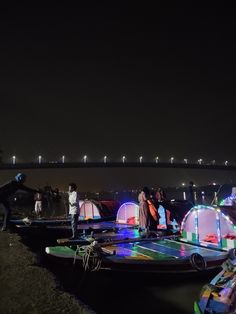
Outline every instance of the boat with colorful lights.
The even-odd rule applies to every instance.
[[[222,271],[213,278],[209,284],[204,285],[200,294],[199,300],[194,303],[194,314],[202,314],[213,313],[217,314],[227,313],[231,314],[235,313],[236,309],[236,253],[234,248],[229,253],[229,258],[224,262],[222,266]]]
[[[80,214],[78,220],[78,225],[85,224],[85,225],[94,223],[99,222],[108,221],[112,221],[115,219],[117,211],[120,206],[120,203],[116,201],[101,201],[89,200],[80,201]],[[19,228],[29,228],[52,227],[69,226],[71,223],[71,218],[67,217],[36,218],[34,217],[32,218],[26,217],[22,219],[11,219],[10,224]]]
[[[219,205],[223,207],[225,207],[223,206],[227,207],[229,206],[234,208],[235,207],[236,209],[236,187],[233,187],[232,190],[231,195],[222,200]]]
[[[68,243],[66,245],[62,242],[60,246],[50,247],[46,247],[46,253],[57,258],[68,259],[72,259],[85,267],[83,268],[92,270],[100,264],[99,268],[108,270],[137,271],[164,273],[180,272],[192,272],[205,271],[209,269],[219,268],[228,256],[228,251],[232,246],[232,240],[226,236],[235,232],[233,218],[227,215],[218,207],[202,206],[194,206],[185,216],[182,222],[180,235],[163,236],[157,233],[154,237],[148,238],[141,238],[137,235],[128,234],[126,229],[118,231],[119,239],[113,237],[102,240],[102,238],[93,238],[90,244],[86,244],[80,240],[82,242]],[[215,235],[210,238],[209,235]]]
[[[118,209],[109,201],[110,206],[109,210],[106,209],[108,201],[101,201],[103,208],[101,211],[101,207],[98,202],[90,201],[84,201],[81,207],[79,219],[77,228],[80,235],[99,233],[111,231],[113,232],[113,236],[117,236],[117,231],[127,229],[137,229],[139,224],[139,207],[137,203],[133,202],[124,202]],[[63,237],[67,238],[71,236],[71,224],[70,219],[53,219],[43,220],[45,219],[31,220],[26,219],[22,220],[14,220],[15,225],[21,233],[27,233],[30,231],[34,233],[40,234],[43,228],[44,233],[47,232],[48,236],[55,238],[56,237]],[[184,215],[190,208],[190,203],[174,202],[164,204],[160,204],[158,209],[159,217],[160,215],[159,223],[154,231],[160,231],[161,234],[169,234],[178,230],[180,230],[180,225]],[[165,215],[169,212],[171,211],[171,215]],[[116,220],[114,215],[116,212]],[[136,232],[132,232],[135,236]]]

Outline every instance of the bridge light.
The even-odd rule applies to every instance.
[[[203,161],[201,158],[199,159],[198,160],[198,164],[200,164],[201,165]]]
[[[188,159],[185,158],[184,161],[185,164],[188,164]]]
[[[86,163],[87,161],[87,155],[84,155],[83,158],[83,162]]]
[[[155,159],[155,162],[158,163],[159,162],[159,158],[158,155]]]
[[[63,154],[62,159],[62,163],[65,163],[65,156]]]
[[[144,156],[140,156],[139,158],[139,162],[142,163],[143,157]]]
[[[107,156],[104,156],[103,160],[105,164],[107,161]]]
[[[171,157],[170,159],[170,163],[173,164],[174,160],[174,157]]]
[[[42,156],[40,154],[38,157],[38,163],[41,164],[42,162]]]
[[[125,163],[126,157],[124,156],[122,156],[122,162]]]
[[[16,164],[16,156],[12,156],[12,163],[13,165]]]

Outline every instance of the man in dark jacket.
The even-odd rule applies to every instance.
[[[11,214],[11,209],[9,203],[9,197],[14,194],[17,190],[23,190],[28,192],[35,193],[39,191],[24,186],[24,183],[26,179],[26,175],[21,173],[18,173],[13,180],[1,186],[0,187],[0,202],[3,206],[4,212],[4,216],[3,225],[1,231],[5,231],[7,229]]]
[[[188,200],[192,203],[193,207],[195,205],[194,190],[193,191],[194,184],[191,180],[189,183],[189,187],[188,189],[189,195]]]

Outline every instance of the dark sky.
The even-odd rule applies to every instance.
[[[97,160],[105,155],[114,160],[118,160],[124,154],[132,161],[142,154],[146,160],[152,160],[157,154],[163,161],[173,156],[179,160],[185,158],[236,162],[235,155],[235,97],[236,49],[234,8],[223,5],[208,6],[169,6],[164,4],[152,6],[146,3],[132,5],[112,4],[106,6],[98,1],[82,3],[75,6],[57,1],[57,5],[44,7],[32,2],[31,6],[23,7],[22,3],[14,4],[7,3],[0,9],[0,100],[1,104],[0,145],[4,152],[4,159],[8,160],[12,155],[16,155],[18,161],[34,160],[40,153],[47,161],[59,159],[62,154],[73,160],[80,160],[85,153],[90,159]],[[48,172],[48,179],[55,181],[55,176]],[[104,180],[110,181],[111,174],[105,174]],[[173,179],[168,171],[168,181]],[[166,180],[165,174],[159,175]],[[67,179],[71,178],[68,170]],[[147,171],[143,170],[148,179]]]

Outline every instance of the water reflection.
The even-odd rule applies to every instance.
[[[198,274],[192,275],[168,275],[168,276],[153,274],[123,273],[104,272],[82,274],[81,270],[76,269],[71,266],[63,266],[53,264],[46,266],[59,278],[65,289],[79,298],[84,302],[89,305],[98,313],[104,314],[109,313],[175,313],[187,314],[193,313],[193,303],[199,296],[202,286],[206,283],[210,281],[217,272],[212,272],[202,275]]]

